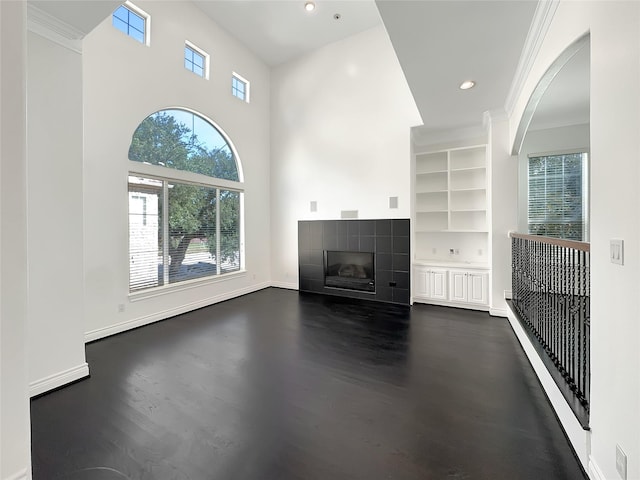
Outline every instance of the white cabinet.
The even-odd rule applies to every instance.
[[[477,271],[455,270],[450,270],[449,274],[450,282],[450,295],[449,300],[452,302],[471,303],[481,305],[487,305],[488,277],[487,272]]]
[[[418,297],[422,299],[447,300],[447,282],[448,272],[446,269],[425,267],[426,266],[414,266],[414,297]]]
[[[416,264],[413,268],[413,301],[484,310],[488,310],[488,299],[489,277],[488,270],[469,270],[455,266],[431,266],[423,264]]]

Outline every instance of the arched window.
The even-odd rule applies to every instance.
[[[168,109],[154,113],[143,120],[134,133],[129,150],[130,169],[129,180],[129,226],[130,288],[131,292],[235,272],[243,268],[241,220],[242,193],[241,172],[235,151],[229,139],[207,119],[191,111],[180,109]]]

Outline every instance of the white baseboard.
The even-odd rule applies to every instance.
[[[218,295],[202,299],[198,301],[186,304],[122,322],[106,327],[93,330],[85,333],[85,342],[90,342],[132,329],[146,325],[210,305],[224,301],[270,287],[271,282],[264,282],[258,284]]]
[[[278,281],[274,281],[270,283],[272,287],[287,289],[294,290],[298,290],[299,288],[297,283],[285,282]]]
[[[575,452],[585,471],[589,470],[590,432],[583,429],[543,362],[540,358],[524,329],[512,311],[508,309],[508,319],[544,390]]]
[[[493,316],[508,318],[508,310],[506,309],[490,308],[489,313],[492,317]]]
[[[598,466],[593,457],[594,456],[589,456],[589,471],[588,469],[590,479],[593,480],[606,480],[606,479],[600,468]]]
[[[26,468],[4,478],[3,480],[30,480],[31,476],[30,469]]]
[[[39,395],[72,382],[89,376],[89,367],[86,362],[82,364],[48,376],[30,383],[29,386],[29,395],[32,397]]]

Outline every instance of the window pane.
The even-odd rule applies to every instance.
[[[173,109],[154,113],[145,119],[138,127],[133,136],[129,151],[129,160],[143,162],[229,180],[239,181],[238,168],[231,148],[219,131],[203,118],[188,111]]]
[[[226,190],[220,190],[220,257],[221,273],[236,271],[240,269],[240,193]]]
[[[200,67],[204,67],[204,57],[201,55],[195,52],[193,54],[193,61],[196,66]]]
[[[144,19],[140,16],[134,13],[135,12],[130,12],[129,17],[129,23],[131,27],[141,32],[145,31],[144,30]]]
[[[134,29],[130,29],[129,34],[131,37],[135,39],[141,43],[144,43],[144,34]]]
[[[212,188],[176,183],[170,183],[169,188],[169,254],[170,258],[169,275],[169,282],[173,283],[198,278],[215,275],[217,270],[215,254],[216,250],[215,238],[216,220],[216,189]]]
[[[143,17],[131,11],[123,5],[114,11],[112,18],[112,22],[113,26],[140,42],[145,43],[145,27],[146,19]]]
[[[116,18],[120,20],[126,24],[127,22],[128,24],[128,16],[129,10],[124,7],[125,6],[120,6],[114,11],[113,15],[114,19]]]
[[[584,217],[586,197],[583,191],[583,174],[586,155],[578,154],[533,157],[529,160],[529,202],[528,211],[529,233],[540,235],[578,240],[583,240],[585,221]]]
[[[193,72],[202,77],[204,76],[204,72],[202,68],[194,65]]]
[[[128,24],[119,19],[114,16],[112,22],[113,26],[117,28],[119,30],[126,34],[128,34]]]
[[[134,291],[163,285],[163,267],[161,214],[162,198],[162,181],[152,179],[129,176],[129,243],[130,265],[130,291]]]

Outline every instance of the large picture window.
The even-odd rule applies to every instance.
[[[582,241],[588,241],[588,183],[587,179],[588,165],[586,152],[554,155],[535,156],[529,157],[528,176],[528,230],[531,234]]]
[[[165,110],[146,117],[134,134],[129,153],[129,160],[142,164],[133,168],[128,179],[130,279],[130,292],[239,271],[243,268],[241,229],[242,185],[239,179],[238,165],[232,147],[219,130],[202,117],[184,110]]]

